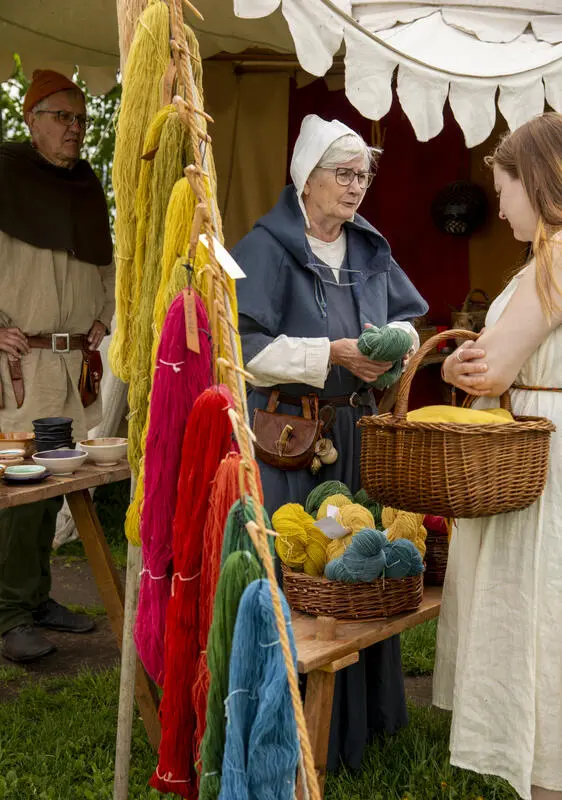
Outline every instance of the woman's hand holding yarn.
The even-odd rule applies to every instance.
[[[373,361],[366,356],[361,354],[357,345],[357,339],[340,339],[330,342],[330,362],[332,365],[343,366],[358,378],[368,383],[374,383],[378,378],[392,367],[392,362]]]

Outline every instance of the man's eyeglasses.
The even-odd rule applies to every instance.
[[[347,186],[351,185],[356,177],[360,188],[365,189],[370,186],[374,177],[374,173],[366,171],[362,171],[358,172],[350,168],[341,168],[321,168],[335,173],[335,178],[337,183],[342,186]]]
[[[37,114],[46,113],[52,114],[56,118],[57,122],[68,128],[70,128],[74,123],[76,121],[81,129],[85,130],[88,124],[88,117],[84,114],[77,114],[62,110],[57,110],[41,109],[36,112]]]

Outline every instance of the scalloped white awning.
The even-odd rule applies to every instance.
[[[257,18],[268,15],[280,9],[292,34],[298,59],[304,70],[320,77],[331,67],[335,53],[345,44],[345,85],[348,98],[365,117],[377,120],[389,111],[392,100],[392,79],[397,69],[397,94],[419,140],[426,141],[439,133],[443,126],[443,106],[447,97],[469,147],[477,145],[490,135],[496,119],[496,103],[511,129],[542,112],[546,103],[562,112],[562,0],[513,0],[509,3],[491,0],[424,2],[405,3],[388,0],[354,2],[350,0],[234,0],[235,13],[240,17]]]

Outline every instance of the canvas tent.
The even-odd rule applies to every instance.
[[[559,0],[434,0],[410,3],[383,0],[200,0],[199,5],[206,21],[189,20],[199,39],[204,59],[221,51],[239,53],[254,46],[284,53],[295,52],[304,71],[320,77],[328,71],[337,52],[345,52],[345,87],[350,100],[367,119],[381,119],[388,111],[392,100],[391,81],[397,68],[397,95],[420,140],[433,138],[443,126],[442,108],[447,97],[469,147],[485,140],[494,127],[496,100],[511,129],[542,110],[546,101],[553,109],[562,110],[562,11]],[[10,52],[20,52],[26,72],[47,65],[70,72],[76,63],[94,93],[107,91],[113,83],[119,59],[116,7],[113,0],[88,3],[3,0],[0,21],[0,79],[5,79],[11,72]]]

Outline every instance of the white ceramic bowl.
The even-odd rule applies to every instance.
[[[32,457],[35,463],[46,468],[52,475],[65,476],[73,474],[83,463],[87,457],[87,453],[80,450],[51,450],[32,455]]]
[[[111,437],[91,439],[79,442],[79,447],[86,452],[91,460],[98,465],[103,466],[110,466],[115,465],[127,455],[127,438]]]

